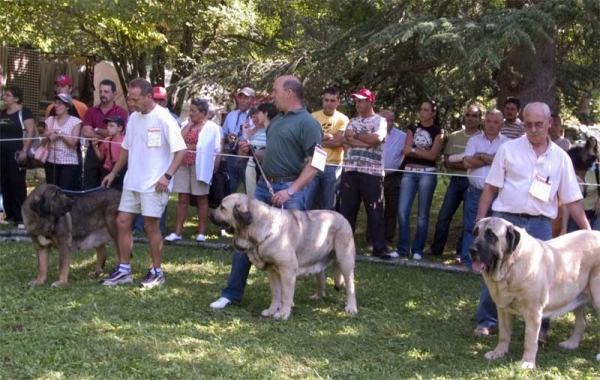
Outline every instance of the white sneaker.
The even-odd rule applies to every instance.
[[[209,305],[211,309],[222,309],[226,307],[231,304],[232,301],[224,297],[221,297]]]
[[[182,236],[178,235],[174,233],[171,233],[171,234],[164,238],[164,240],[168,242],[172,242],[182,240]]]
[[[396,259],[400,257],[400,255],[396,252],[398,251],[394,251],[385,255],[387,256],[385,257],[393,258],[391,259]]]
[[[204,234],[198,234],[196,238],[196,241],[199,242],[205,242],[206,240],[206,238]]]
[[[422,257],[420,254],[416,253],[414,253],[412,259],[414,260],[419,261],[423,258]]]
[[[3,219],[0,219],[0,225],[8,225],[9,223],[9,222]]]
[[[24,230],[25,228],[23,223],[21,223],[17,225],[17,229]]]

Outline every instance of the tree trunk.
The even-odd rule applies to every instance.
[[[176,61],[171,80],[171,84],[175,84],[179,81],[191,75],[193,71],[193,66],[188,60],[193,54],[193,48],[194,32],[191,26],[183,23],[183,34],[179,49],[184,58]],[[179,88],[176,92],[177,96],[173,106],[172,105],[172,110],[175,114],[180,115],[187,92],[187,88]]]
[[[552,111],[558,113],[558,100],[556,88],[557,69],[556,54],[556,39],[554,35],[552,41],[537,41],[534,53],[525,45],[517,46],[508,52],[503,61],[496,79],[499,89],[497,98],[500,108],[507,96],[513,96],[518,98],[523,106],[531,102],[540,101],[549,105]],[[527,1],[521,0],[506,0],[506,8],[522,8]],[[539,1],[531,2],[537,5]]]

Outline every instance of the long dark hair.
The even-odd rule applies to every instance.
[[[429,100],[425,100],[420,104],[426,103],[430,104],[432,111],[436,113],[435,114],[433,124],[435,126],[440,126],[440,119],[438,106],[435,100],[431,99],[427,99]]]
[[[594,136],[590,136],[586,141],[584,148],[589,151],[589,150],[591,147],[591,139],[594,138],[592,139],[596,140],[596,144],[593,148],[594,153],[597,155],[598,155],[598,141]]]

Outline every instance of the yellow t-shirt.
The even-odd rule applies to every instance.
[[[321,126],[323,133],[329,133],[335,136],[339,132],[345,131],[349,121],[347,116],[336,110],[332,116],[325,115],[322,109],[312,114],[317,120]],[[327,164],[333,164],[338,165],[342,163],[344,152],[343,147],[335,148],[323,148],[327,154]]]

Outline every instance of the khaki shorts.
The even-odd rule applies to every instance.
[[[181,165],[174,175],[173,192],[179,193],[190,194],[197,196],[209,195],[210,185],[196,179],[196,166],[194,165],[186,166],[188,165]]]
[[[169,192],[160,193],[154,192],[142,193],[124,189],[122,193],[121,199],[119,207],[119,211],[135,214],[141,214],[148,217],[160,218],[166,207],[168,202]]]

